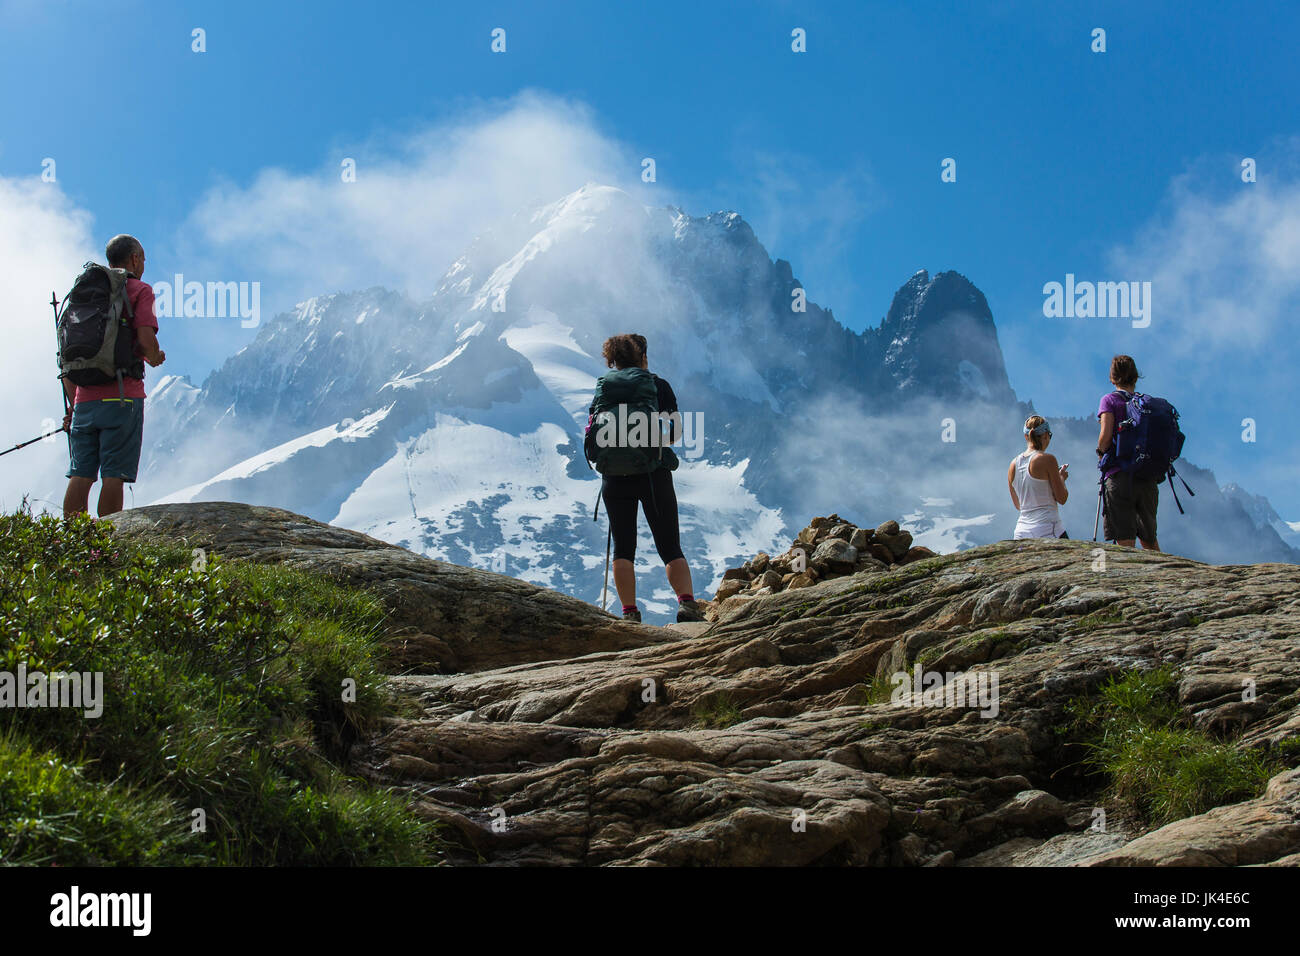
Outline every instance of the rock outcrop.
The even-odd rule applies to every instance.
[[[115,519],[122,533],[184,542],[225,556],[288,563],[376,589],[394,611],[395,687],[418,704],[356,753],[357,764],[375,781],[405,789],[420,812],[445,823],[462,862],[501,864],[709,864],[1025,865],[1294,864],[1300,857],[1300,772],[1283,769],[1261,796],[1146,831],[1113,813],[1103,833],[1091,829],[1103,782],[1085,772],[1067,734],[1067,707],[1114,675],[1164,666],[1177,672],[1177,706],[1194,727],[1294,766],[1300,719],[1300,566],[1207,566],[1173,556],[1057,540],[1008,542],[851,573],[719,605],[714,623],[676,631],[625,624],[583,604],[522,582],[437,562],[281,511],[223,504],[146,507]],[[896,526],[846,532],[832,515],[806,543],[842,568],[859,544],[900,533]],[[913,680],[937,673],[946,694],[902,694],[894,674]],[[781,570],[762,554],[748,563],[745,586]]]
[[[713,601],[705,607],[706,620],[712,621],[755,598],[785,590],[808,587],[818,582],[861,572],[879,572],[897,564],[906,564],[936,555],[928,548],[912,545],[912,535],[892,519],[874,529],[860,528],[833,514],[815,518],[799,532],[787,551],[775,557],[761,552],[738,568],[727,569]]]
[[[113,517],[114,525],[123,533],[155,542],[202,549],[211,557],[280,564],[312,570],[344,583],[369,588],[382,599],[390,612],[387,645],[394,669],[429,672],[471,671],[533,661],[574,657],[597,651],[632,648],[669,640],[674,636],[658,628],[627,624],[580,600],[509,577],[423,557],[368,536],[321,523],[280,509],[221,502],[138,507]]]

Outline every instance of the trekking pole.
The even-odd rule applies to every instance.
[[[604,581],[602,592],[602,611],[607,611],[607,604],[608,584],[612,535],[612,520],[607,533],[607,547],[606,551]],[[599,508],[605,485],[605,480],[603,475],[601,485],[593,510],[593,522],[598,521]],[[609,517],[607,508],[607,519]]]
[[[54,315],[56,334],[56,356],[61,353],[61,343],[58,337],[58,301],[56,293],[52,291],[51,303]],[[65,411],[65,419],[70,409],[67,392],[62,374],[59,375],[59,382],[61,394]]]
[[[64,431],[65,430],[61,427],[52,431],[32,439],[16,445],[0,453],[0,456],[6,455],[35,443],[51,437]]]
[[[1094,536],[1093,541],[1097,543],[1098,530],[1102,507],[1102,499],[1104,488],[1103,482],[1099,480],[1099,489],[1097,511],[1094,526]]]
[[[604,585],[602,593],[602,611],[607,611],[607,602],[608,582],[610,562],[610,553],[612,537],[612,524],[611,522],[607,535],[607,547],[605,563],[605,568]]]
[[[51,437],[66,430],[61,426],[56,429],[19,444],[0,452],[0,456],[9,454]],[[54,309],[57,335],[58,302],[56,294],[52,293],[51,305]],[[65,417],[68,410],[68,400],[66,392],[63,386],[63,381],[60,377],[60,387],[65,409]]]

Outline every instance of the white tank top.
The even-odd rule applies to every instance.
[[[1058,537],[1065,531],[1059,516],[1059,509],[1048,480],[1034,477],[1029,473],[1029,465],[1041,452],[1027,450],[1014,460],[1015,470],[1014,486],[1020,505],[1020,511],[1013,538]]]

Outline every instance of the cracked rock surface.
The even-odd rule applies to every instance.
[[[1142,833],[1117,819],[1102,833],[1090,829],[1100,785],[1080,769],[1081,754],[1063,735],[1066,704],[1125,672],[1168,665],[1177,675],[1177,704],[1196,729],[1270,754],[1300,735],[1300,566],[1209,566],[1169,555],[1106,547],[1103,571],[1091,542],[1049,540],[1008,542],[858,573],[723,606],[713,624],[663,628],[625,624],[581,602],[517,580],[427,559],[375,540],[274,509],[212,503],[138,508],[114,519],[121,532],[177,540],[231,557],[292,564],[374,589],[393,611],[393,683],[421,716],[390,719],[356,757],[371,779],[407,791],[419,812],[445,823],[459,862],[497,864],[822,865],[1292,865],[1300,860],[1300,770],[1276,774],[1263,795]],[[942,674],[946,696],[891,700],[892,674]]]

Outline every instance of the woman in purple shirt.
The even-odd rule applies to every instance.
[[[1103,471],[1103,506],[1105,538],[1122,546],[1133,547],[1137,538],[1145,550],[1160,551],[1157,536],[1158,481],[1135,478],[1115,464]],[[1110,380],[1117,390],[1103,396],[1099,406],[1100,431],[1097,448],[1099,458],[1114,450],[1117,427],[1127,416],[1126,405],[1135,392],[1139,375],[1134,359],[1127,355],[1115,355],[1111,363]]]

